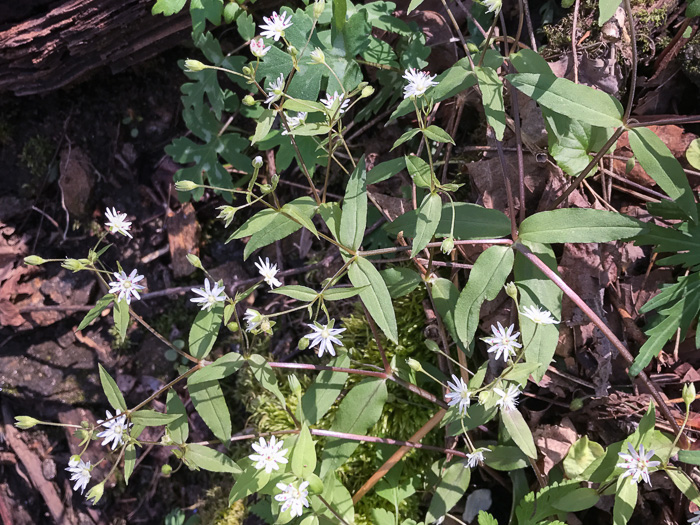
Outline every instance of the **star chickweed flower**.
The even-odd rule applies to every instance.
[[[346,110],[350,103],[350,101],[345,98],[345,93],[338,94],[337,91],[334,91],[333,95],[326,94],[326,98],[319,100],[329,111],[335,112],[336,108],[338,115],[342,115]]]
[[[119,233],[130,238],[134,238],[132,236],[128,231],[131,227],[131,222],[126,220],[128,214],[118,212],[114,207],[110,210],[108,207],[105,212],[105,216],[109,220],[105,223],[105,227],[112,233]]]
[[[250,41],[250,48],[251,54],[257,58],[263,58],[271,48],[271,46],[266,47],[263,38],[257,38],[259,39],[254,39]]]
[[[199,295],[200,297],[190,299],[191,302],[196,303],[201,303],[201,309],[204,310],[210,311],[212,307],[218,303],[226,301],[225,287],[215,283],[213,290],[210,286],[209,280],[205,277],[204,288],[192,288],[191,291]]]
[[[307,112],[298,112],[296,116],[290,116],[285,114],[286,121],[290,131],[292,131],[301,125],[305,124],[305,120],[307,116]],[[284,129],[281,134],[286,136],[288,133],[286,129]]]
[[[495,404],[503,411],[509,411],[516,410],[516,406],[518,402],[518,397],[520,393],[519,387],[511,383],[506,391],[495,387],[493,391],[501,398]]]
[[[289,462],[284,456],[288,449],[280,450],[284,443],[282,440],[276,442],[276,436],[271,436],[269,443],[261,437],[259,443],[252,443],[252,447],[256,454],[252,454],[248,456],[251,460],[256,462],[254,467],[259,470],[264,468],[266,473],[270,473],[274,470],[279,470],[279,463],[285,464]]]
[[[260,256],[259,261],[254,264],[258,269],[260,274],[263,278],[266,283],[273,289],[282,285],[282,283],[275,277],[278,272],[276,264],[270,264],[269,258],[266,257],[264,262]]]
[[[643,479],[650,486],[649,469],[660,465],[661,461],[649,461],[654,454],[654,450],[649,450],[645,455],[644,446],[640,444],[639,453],[632,447],[631,443],[628,443],[628,454],[619,452],[619,457],[625,461],[617,464],[616,467],[626,469],[620,478],[631,476],[630,483],[639,483],[639,479]]]
[[[115,279],[117,280],[109,283],[110,288],[108,293],[118,294],[118,301],[125,299],[128,305],[130,304],[132,294],[137,300],[141,300],[138,291],[144,289],[145,287],[136,283],[142,280],[145,277],[142,275],[138,275],[135,268],[128,276],[123,270],[119,272],[114,272]]]
[[[315,48],[310,54],[311,60],[311,64],[324,64],[325,62],[325,56],[323,52],[320,48]]]
[[[303,507],[309,507],[309,502],[307,498],[308,494],[307,488],[309,484],[309,481],[305,481],[300,484],[298,488],[291,484],[277,483],[277,488],[283,492],[274,496],[275,500],[282,503],[281,508],[281,512],[284,513],[289,509],[292,517],[301,516],[303,512]]]
[[[471,453],[467,454],[466,468],[473,468],[480,465],[484,463],[484,457],[483,452],[489,449],[484,449],[480,448],[475,450]]]
[[[459,414],[461,415],[466,414],[467,409],[470,405],[470,399],[471,393],[468,389],[468,386],[460,376],[459,378],[454,374],[452,374],[452,382],[447,381],[447,386],[451,391],[447,393],[445,397],[448,399],[448,405],[450,406],[459,405]]]
[[[265,24],[259,27],[264,30],[261,31],[261,35],[267,38],[271,38],[277,41],[284,36],[285,30],[292,25],[291,18],[291,14],[287,19],[287,13],[283,13],[279,16],[277,12],[273,12],[271,17],[263,17]]]
[[[257,311],[253,309],[247,309],[244,314],[244,319],[246,323],[246,331],[251,332],[258,328],[262,320],[261,314]]]
[[[107,416],[107,420],[98,420],[96,424],[103,426],[104,430],[96,435],[99,438],[105,438],[101,446],[107,446],[111,441],[113,450],[124,443],[124,436],[132,425],[121,412],[118,408],[113,419],[110,411],[106,411]]]
[[[688,520],[688,524],[696,524],[700,523],[700,509],[695,511],[694,510],[693,516]]]
[[[404,87],[404,99],[412,98],[413,97],[418,98],[424,95],[429,88],[438,84],[439,83],[432,81],[436,76],[423,71],[416,70],[415,68],[410,68],[404,72],[403,78],[408,81],[408,85]]]
[[[537,324],[558,324],[559,322],[554,319],[549,311],[535,306],[527,306],[529,307],[524,307],[520,313],[532,321]]]
[[[280,72],[279,78],[273,82],[268,85],[268,90],[267,97],[265,101],[269,108],[272,103],[280,99],[283,94],[284,84],[284,75]]]
[[[91,472],[92,468],[90,462],[85,462],[81,460],[79,456],[73,456],[70,460],[68,466],[65,470],[71,473],[70,481],[75,481],[74,491],[80,490],[81,494],[83,494],[86,487],[91,478]]]
[[[510,325],[507,330],[498,321],[498,328],[491,326],[493,337],[481,338],[491,347],[487,349],[488,353],[495,353],[495,359],[499,360],[502,354],[505,361],[516,354],[516,348],[522,348],[521,344],[516,341],[520,333],[518,332],[513,333],[514,325]]]
[[[304,338],[309,339],[310,343],[309,347],[312,348],[318,345],[317,353],[320,358],[326,350],[332,356],[336,355],[335,350],[333,345],[343,346],[342,341],[336,337],[347,329],[343,328],[333,328],[335,320],[331,320],[329,324],[323,325],[318,323],[312,324],[307,324],[307,326],[313,330],[313,333],[305,335]]]
[[[482,0],[482,4],[486,7],[487,7],[487,12],[495,12],[499,10],[500,10],[502,4],[502,0]]]

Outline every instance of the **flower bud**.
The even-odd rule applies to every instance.
[[[518,295],[518,291],[516,285],[512,281],[507,283],[504,287],[506,294],[514,300],[517,301]]]
[[[24,260],[25,264],[30,265],[41,265],[43,264],[47,261],[41,257],[35,255],[31,255],[24,258]]]
[[[292,392],[295,396],[300,397],[302,393],[302,388],[300,383],[296,375],[292,374],[287,377],[290,388]]]
[[[86,496],[87,501],[93,500],[92,503],[94,505],[100,500],[104,493],[104,487],[105,483],[104,481],[96,485],[91,488]]]
[[[419,372],[423,370],[423,368],[420,362],[412,358],[408,358],[406,362],[411,369],[417,372]]]
[[[252,165],[254,168],[258,168],[258,169],[263,166],[263,160],[261,156],[257,156],[253,159],[252,164]]]
[[[320,48],[316,48],[310,53],[311,60],[313,64],[324,64],[325,62],[325,56],[323,52]]]
[[[268,194],[274,190],[270,184],[263,184],[259,186],[262,194]]]
[[[246,106],[253,106],[257,103],[256,102],[253,96],[249,95],[247,95],[243,98],[242,103]]]
[[[207,66],[201,62],[197,60],[191,59],[185,59],[185,72],[196,72],[201,71],[207,68]]]
[[[180,180],[182,181],[177,181],[175,184],[175,188],[179,191],[191,191],[197,188],[198,186],[197,184],[192,181],[188,180]]]
[[[259,327],[262,332],[267,334],[270,335],[273,333],[272,328],[274,326],[275,322],[270,320],[267,316],[263,316]]]
[[[287,52],[290,53],[288,54],[294,58],[296,58],[298,55],[298,51],[296,47],[292,45],[289,45],[287,48]]]
[[[15,427],[22,429],[29,429],[42,422],[30,416],[15,416],[16,423],[15,421]]]
[[[232,333],[236,333],[239,331],[240,327],[238,323],[231,321],[233,322],[229,322],[226,326]]]
[[[441,245],[441,250],[443,254],[447,255],[451,253],[454,248],[454,240],[452,237],[448,237],[443,240],[443,241]]]
[[[369,97],[373,95],[375,91],[374,87],[368,85],[363,88],[361,92],[360,98],[365,98]]]
[[[62,262],[61,266],[66,269],[70,270],[74,272],[77,272],[83,269],[84,269],[84,265],[79,261],[75,259],[66,259],[66,260]]]
[[[691,383],[687,383],[683,386],[682,395],[683,400],[688,408],[695,399],[696,395],[696,389],[694,383],[690,382]]]
[[[203,269],[202,266],[200,258],[196,255],[191,253],[187,253],[186,257],[189,263],[194,267],[198,269]]]
[[[325,7],[325,1],[323,0],[316,0],[313,7],[313,15],[315,19],[318,19],[323,14]]]
[[[475,53],[479,53],[479,48],[475,44],[470,41],[470,42],[467,43],[467,47],[470,53],[475,54]]]
[[[243,66],[242,70],[242,74],[248,77],[251,77],[254,73],[254,69],[249,66],[245,65],[247,66]]]
[[[274,191],[277,187],[280,178],[278,174],[273,174],[271,178],[271,182],[272,190]]]
[[[161,472],[164,477],[169,477],[172,472],[173,469],[172,468],[169,464],[163,464],[161,467]]]
[[[298,341],[298,346],[299,350],[305,350],[309,347],[310,341],[307,337],[303,337]]]
[[[575,398],[571,401],[570,406],[570,410],[573,411],[577,411],[583,408],[583,399],[579,398]]]

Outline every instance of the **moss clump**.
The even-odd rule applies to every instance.
[[[700,31],[684,46],[679,56],[682,69],[688,77],[696,86],[700,87]]]
[[[200,523],[210,525],[242,525],[248,513],[244,503],[241,499],[229,507],[228,502],[228,495],[233,484],[230,477],[222,477],[213,481],[212,488],[207,491],[204,501],[198,513],[200,517]]]
[[[28,139],[24,145],[19,156],[20,165],[29,171],[35,177],[43,177],[47,172],[55,147],[53,143],[45,137],[37,135]]]

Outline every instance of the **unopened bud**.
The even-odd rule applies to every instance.
[[[313,7],[313,15],[315,19],[318,19],[323,14],[325,7],[325,1],[323,0],[316,0]]]
[[[271,178],[271,182],[272,190],[274,191],[277,187],[280,178],[278,174],[273,174]]]
[[[236,333],[239,331],[240,327],[238,323],[231,321],[233,322],[229,322],[226,326],[232,333]]]
[[[369,97],[373,95],[375,91],[375,87],[367,85],[369,86],[364,87],[361,92],[360,98],[365,98]]]
[[[15,427],[22,429],[29,429],[42,422],[30,416],[15,416],[16,423],[15,421]]]
[[[202,266],[200,258],[198,256],[194,254],[188,253],[186,257],[189,263],[194,267],[198,269],[203,269]]]
[[[305,350],[309,347],[310,341],[307,337],[303,337],[298,341],[298,346],[299,350]]]
[[[696,395],[696,389],[694,383],[690,382],[692,383],[687,383],[683,386],[682,395],[683,400],[688,408],[695,399]]]
[[[77,272],[83,269],[84,269],[84,265],[79,261],[75,259],[66,259],[66,260],[62,262],[61,266],[66,269],[70,270],[74,272]]]
[[[479,48],[475,44],[470,41],[470,42],[467,43],[467,47],[469,51],[469,52],[474,54],[479,52]]]
[[[24,260],[25,264],[30,265],[41,265],[43,264],[47,261],[41,257],[35,255],[31,255],[24,258]]]
[[[290,388],[292,392],[295,396],[300,397],[302,392],[302,388],[300,383],[296,375],[292,374],[287,377]]]
[[[507,283],[504,287],[506,294],[514,300],[517,301],[518,296],[518,292],[517,287],[512,281]]]
[[[274,190],[270,184],[262,184],[261,186],[260,184],[260,189],[263,194],[268,194]]]
[[[253,96],[249,95],[247,95],[243,98],[242,103],[246,106],[253,106],[257,103],[256,102]]]
[[[198,186],[197,184],[190,180],[180,180],[182,181],[177,181],[175,184],[175,188],[179,191],[191,191],[197,188]]]
[[[573,411],[577,411],[583,408],[583,399],[579,398],[575,398],[571,401],[570,406],[570,410]]]
[[[91,499],[93,505],[97,503],[100,500],[104,493],[104,487],[105,483],[104,481],[92,487],[86,496],[86,498],[89,502]]]
[[[254,74],[254,69],[249,66],[245,65],[247,66],[243,66],[242,71],[242,72],[245,76],[250,77]]]
[[[408,358],[406,362],[411,369],[417,372],[419,372],[423,370],[423,368],[420,362],[412,358]]]
[[[317,64],[321,64],[325,63],[325,56],[323,52],[320,48],[316,48],[312,51],[310,55],[312,63]]]
[[[207,68],[207,66],[201,62],[197,60],[191,59],[185,59],[185,72],[196,72],[201,71]]]
[[[294,58],[296,58],[298,55],[298,51],[296,47],[292,45],[289,45],[287,48],[287,52]]]
[[[174,469],[168,464],[163,464],[161,467],[161,472],[164,477],[169,477]]]
[[[263,166],[263,160],[261,156],[257,156],[253,159],[252,163],[252,166],[255,168],[259,168]]]
[[[443,241],[441,245],[441,250],[443,254],[447,255],[451,253],[454,248],[454,240],[452,237],[448,237],[443,240]]]

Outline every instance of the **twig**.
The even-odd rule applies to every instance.
[[[577,84],[579,83],[579,75],[578,68],[579,64],[578,60],[577,43],[577,32],[578,20],[579,12],[580,0],[575,0],[573,17],[572,30],[571,42],[573,63],[574,83]]]

